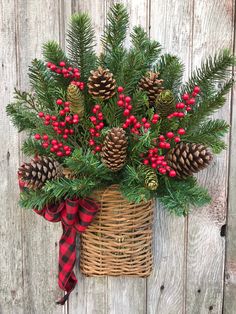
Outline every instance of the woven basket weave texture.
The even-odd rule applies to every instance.
[[[102,204],[100,210],[95,218],[84,234],[81,234],[80,267],[82,273],[88,276],[102,276],[106,275],[113,276],[121,276],[119,275],[146,277],[150,275],[152,268],[152,228],[154,201],[143,202],[138,204],[130,203],[125,200],[118,189],[118,185],[113,185],[105,190],[96,191],[92,197]]]

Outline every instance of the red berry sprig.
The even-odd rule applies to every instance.
[[[138,121],[138,120],[131,112],[133,108],[132,103],[131,105],[132,99],[132,98],[123,94],[124,88],[120,85],[117,90],[119,94],[119,99],[116,104],[120,107],[124,108],[123,115],[126,119],[122,127],[125,129],[130,128],[131,133],[135,134],[140,135],[140,128],[144,128],[145,133],[151,127],[151,123],[154,124],[158,123],[159,116],[158,114],[154,114],[152,119],[150,123],[145,117],[140,120],[142,121]]]
[[[196,98],[200,92],[201,91],[199,86],[195,86],[192,93],[190,94],[187,93],[183,94],[181,98],[182,98],[183,102],[180,102],[176,104],[176,109],[178,110],[170,114],[167,118],[170,119],[175,118],[173,117],[182,118],[185,116],[185,112],[188,112],[192,110],[192,106],[196,103]]]
[[[103,116],[103,114],[101,110],[101,106],[98,104],[97,104],[93,107],[92,111],[94,115],[92,116],[90,116],[90,121],[92,122],[93,126],[89,131],[90,133],[91,139],[90,137],[89,144],[92,148],[93,146],[93,153],[96,153],[101,151],[101,145],[97,144],[97,141],[96,141],[100,136],[101,135],[100,132],[104,127]]]
[[[70,66],[66,66],[66,64],[64,61],[60,61],[59,64],[60,65],[55,65],[54,63],[50,62],[47,63],[47,67],[53,72],[58,73],[56,74],[61,75],[65,78],[74,79],[74,81],[71,81],[81,90],[83,90],[85,85],[84,82],[80,82],[79,80],[81,76],[80,72],[78,68],[74,68]]]

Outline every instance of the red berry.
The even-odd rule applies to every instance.
[[[69,150],[69,146],[63,146],[63,149],[66,150],[64,151]]]
[[[171,146],[170,143],[165,143],[165,149],[170,149]]]
[[[76,119],[74,119],[72,120],[73,124],[78,124],[79,121]]]
[[[104,123],[102,122],[100,122],[99,125],[101,129],[104,127]]]
[[[186,115],[182,112],[178,112],[178,117],[180,117],[181,118],[185,116]]]
[[[157,168],[157,164],[156,163],[152,163],[151,166],[154,170],[155,169]]]
[[[48,148],[49,144],[45,142],[46,143],[44,143],[41,145],[45,148]]]
[[[193,95],[191,96],[195,98],[198,94],[194,92],[191,94]]]
[[[125,122],[122,126],[124,130],[125,129],[129,127],[128,126]]]
[[[165,137],[162,135],[160,135],[159,138],[160,141],[165,141]]]
[[[58,157],[62,157],[63,156],[63,152],[59,151],[58,150],[57,155]]]
[[[91,146],[95,145],[95,141],[92,139],[89,140],[89,145]]]
[[[165,167],[167,166],[167,162],[166,161],[162,161],[162,166]]]
[[[58,105],[62,105],[63,104],[63,100],[61,99],[57,99],[56,104]]]
[[[96,134],[95,132],[95,137],[99,137],[100,135],[100,133],[98,131]]]
[[[189,98],[189,94],[186,93],[182,95],[182,99],[184,100],[188,100]]]
[[[66,152],[65,150],[65,155],[69,156],[71,153],[70,149],[69,151],[68,149]]]
[[[44,117],[44,113],[43,112],[39,112],[38,115],[41,119],[42,118]]]
[[[63,143],[61,142],[57,145],[60,147],[64,146],[63,145]]]
[[[70,134],[73,134],[74,132],[73,128],[72,130],[71,128],[69,131]]]
[[[166,174],[166,169],[161,167],[157,170],[162,174]]]
[[[130,112],[128,109],[125,109],[123,115],[125,116],[129,116]]]
[[[172,114],[174,117],[178,117],[179,112],[175,112]]]
[[[166,147],[166,143],[162,142],[160,142],[159,145],[160,148],[165,148]]]
[[[173,138],[174,137],[174,133],[172,132],[167,132],[166,135],[168,138]]]
[[[70,112],[70,108],[69,107],[65,107],[64,110],[64,112],[68,112],[66,113]]]
[[[60,116],[64,116],[65,115],[65,111],[64,110],[60,110],[59,112]]]
[[[55,116],[51,116],[51,119],[54,121],[58,120],[57,119],[57,117]]]
[[[151,122],[154,124],[155,124],[159,121],[158,120],[153,118]]]
[[[63,136],[64,139],[67,139],[68,137],[67,133],[66,135],[65,133]]]
[[[119,99],[123,100],[125,96],[124,94],[120,94],[119,97]]]
[[[138,129],[141,128],[141,123],[138,122],[133,126]]]
[[[101,147],[100,146],[96,146],[95,149],[96,152],[101,151]]]
[[[136,119],[134,115],[131,115],[129,118],[131,122],[132,122],[137,123],[135,122],[136,120]]]
[[[119,100],[118,99],[117,104],[119,107],[123,107],[124,103],[122,100]]]
[[[70,116],[66,116],[65,121],[68,122],[72,119],[71,118]]]
[[[148,159],[144,159],[143,162],[143,164],[148,165],[149,164],[149,160]]]
[[[63,127],[67,126],[66,125],[66,122],[62,121],[61,123],[60,121],[60,125]]]
[[[51,152],[55,152],[54,148],[52,146],[50,149]]]
[[[45,114],[45,119],[46,121],[50,121],[51,117],[51,116],[47,114],[46,116]]]
[[[64,67],[66,65],[64,61],[62,61],[58,64],[62,67]]]
[[[182,128],[181,127],[178,131],[179,136],[180,135],[183,135],[187,132]]]
[[[187,112],[192,110],[193,109],[189,106],[187,106],[186,109]]]
[[[201,90],[199,86],[195,86],[193,91],[195,92],[193,93],[198,93],[196,94],[200,93]]]
[[[50,68],[53,72],[54,71],[57,69],[56,65],[52,64]]]
[[[147,122],[147,119],[146,118],[142,118],[142,122],[145,123]]]
[[[98,104],[97,104],[93,107],[97,110],[101,110],[101,106]]]
[[[50,68],[52,64],[51,62],[47,62],[47,67]]]
[[[55,151],[59,149],[59,147],[56,143],[54,146],[53,144],[54,151]]]
[[[175,170],[170,170],[169,173],[170,178],[171,177],[175,177],[176,175],[176,174]]]
[[[132,110],[133,106],[132,108],[132,105],[128,105],[127,108],[128,110]]]
[[[190,98],[187,102],[188,105],[192,105],[195,104],[195,99],[194,98]]]
[[[180,142],[180,137],[175,137],[174,140],[176,143],[179,142]]]
[[[68,134],[69,132],[69,130],[68,129],[64,129],[64,134]]]
[[[124,89],[122,86],[119,86],[117,89],[118,93],[122,93]]]
[[[40,134],[35,134],[34,137],[36,140],[40,140],[41,138]]]
[[[148,129],[148,127],[149,129],[151,125],[150,124],[150,123],[146,122],[144,125],[144,127]]]
[[[154,114],[153,117],[153,119],[159,119],[159,115],[158,114]]]
[[[70,106],[70,102],[68,101],[67,100],[64,104],[65,107],[69,107]]]
[[[51,143],[52,145],[56,145],[57,144],[57,140],[53,139],[52,141],[51,139]]]
[[[43,140],[46,141],[48,140],[48,135],[43,135]]]
[[[44,125],[49,125],[50,123],[50,121],[46,121],[45,120]]]
[[[131,101],[131,97],[128,96],[126,97],[125,98],[126,103],[130,103]]]
[[[177,103],[176,106],[177,109],[184,109],[185,108],[185,104],[183,103]]]

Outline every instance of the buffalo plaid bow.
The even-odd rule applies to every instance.
[[[90,224],[98,210],[98,204],[90,199],[82,199],[68,200],[58,205],[50,205],[45,207],[41,210],[33,210],[38,214],[42,216],[47,220],[51,222],[57,222],[61,221],[62,225],[63,231],[59,244],[59,270],[58,283],[61,289],[67,292],[64,297],[60,299],[57,303],[63,305],[67,300],[71,292],[74,288],[77,282],[77,279],[73,271],[76,259],[76,234],[77,232],[81,233],[85,231],[88,225]]]

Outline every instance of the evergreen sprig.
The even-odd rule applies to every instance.
[[[80,13],[78,14],[74,14],[71,19],[70,26],[68,33],[67,32],[68,38],[67,40],[68,44],[68,49],[70,58],[74,66],[79,68],[81,73],[81,80],[86,81],[89,74],[91,70],[95,68],[96,61],[97,59],[96,55],[94,51],[95,44],[94,42],[95,38],[95,34],[94,30],[92,26],[90,17],[85,13]]]

